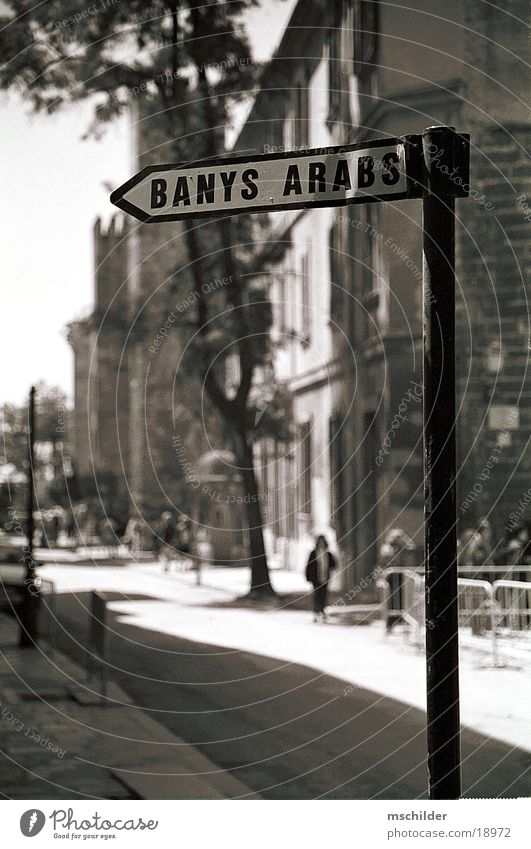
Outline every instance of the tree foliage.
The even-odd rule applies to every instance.
[[[80,10],[78,0],[54,0],[36,4],[31,0],[5,0],[0,21],[0,43],[5,61],[0,73],[0,87],[19,89],[37,111],[52,111],[86,99],[94,103],[94,121],[90,130],[97,135],[107,123],[135,104],[153,125],[159,124],[177,162],[214,156],[223,152],[225,130],[232,118],[234,107],[252,94],[261,68],[251,58],[250,46],[243,24],[243,14],[256,0],[207,1],[203,3],[156,0],[98,0]],[[202,290],[204,255],[214,256],[221,271],[231,282],[223,291],[224,308],[212,313],[212,307],[203,296],[196,303],[194,356],[196,369],[210,399],[224,419],[243,470],[243,483],[250,495],[257,493],[252,456],[252,442],[268,430],[278,437],[285,432],[284,414],[288,406],[282,392],[274,392],[265,404],[253,386],[257,374],[271,368],[269,328],[272,316],[265,291],[253,289],[237,256],[232,220],[225,217],[198,230],[190,226],[185,233],[190,262],[198,293]],[[248,514],[253,588],[271,592],[264,547],[259,499],[252,499]],[[238,385],[227,391],[225,362],[229,354],[237,363]]]
[[[35,477],[44,500],[42,507],[48,507],[57,504],[68,506],[68,498],[65,489],[64,446],[66,439],[67,415],[65,394],[60,388],[41,382],[36,387],[35,412]],[[0,500],[2,507],[2,517],[0,523],[6,523],[5,511],[9,505],[14,506],[23,502],[23,494],[26,489],[26,478],[29,454],[28,405],[24,404],[4,403],[0,410],[3,440],[0,455],[0,470],[4,479]]]

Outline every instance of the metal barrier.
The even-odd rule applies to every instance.
[[[497,609],[497,624],[499,628],[510,632],[510,636],[520,635],[531,628],[531,583],[526,581],[506,580],[498,580],[493,585],[493,596]]]
[[[500,666],[499,646],[501,638],[521,636],[531,628],[531,581],[521,581],[501,579],[493,582],[471,578],[458,577],[459,606],[459,628],[470,627],[473,636],[481,637],[490,636],[492,641],[492,657],[494,666]],[[419,650],[423,648],[425,637],[424,580],[423,572],[399,567],[392,567],[383,572],[379,584],[383,592],[381,609],[387,635],[396,622],[402,622],[407,628],[408,635]],[[531,573],[531,567],[507,567],[508,571]],[[499,566],[482,568],[498,573],[502,571]],[[393,588],[393,578],[398,575],[402,580]]]
[[[487,580],[493,583],[502,580],[515,580],[522,581],[531,580],[531,565],[502,565],[491,564],[482,566],[472,565],[468,566],[458,565],[458,572],[459,576],[467,576],[473,579],[480,580]]]
[[[130,559],[134,556],[130,551],[127,545],[122,543],[115,545],[104,545],[100,543],[84,544],[76,546],[76,552],[79,556],[84,557],[91,561],[122,560],[126,560]]]
[[[401,621],[409,626],[412,640],[420,651],[424,642],[424,599],[423,594],[424,584],[423,575],[413,570],[400,567],[390,567],[383,572],[382,579],[378,586],[383,590],[382,611],[386,631],[388,635],[394,625]],[[402,579],[393,587],[389,579],[395,575]]]
[[[408,633],[414,645],[420,650],[424,648],[425,638],[424,574],[399,567],[393,567],[384,571],[385,587],[385,597],[382,604],[383,614],[387,634],[395,624],[400,621],[408,627]],[[461,627],[471,626],[473,635],[481,635],[488,631],[495,632],[493,596],[493,585],[486,581],[458,578],[459,604],[459,623]],[[402,577],[400,597],[400,605],[390,603],[397,593],[392,591],[390,578],[397,575]],[[493,653],[497,658],[497,649]]]
[[[108,648],[107,607],[106,594],[96,591],[91,592],[91,607],[87,648],[88,652],[87,659],[87,671],[89,680],[93,679],[94,669],[98,668],[103,700],[107,694],[107,670]]]
[[[55,583],[50,580],[41,578],[38,572],[30,582],[30,591],[34,596],[37,592],[40,597],[39,623],[38,632],[49,644],[50,654],[52,654],[55,646],[56,630],[56,594]],[[22,564],[0,564],[0,605],[10,612],[15,612],[17,618],[20,614],[20,606],[24,601],[27,586],[26,569]]]
[[[481,580],[458,578],[459,610],[459,627],[470,626],[473,634],[477,636],[484,634],[488,630],[493,630],[494,625],[493,612],[493,586],[490,582]]]
[[[487,581],[471,579],[458,578],[459,608],[459,628],[471,626],[472,635],[477,637],[491,635],[492,659],[494,667],[503,665],[500,661],[498,639],[498,627],[497,607],[494,597],[494,585]]]

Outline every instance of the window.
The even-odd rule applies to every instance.
[[[286,115],[284,127],[284,145],[286,150],[297,149],[308,147],[309,131],[309,97],[307,84],[302,82],[297,82],[288,94],[288,99],[286,109]]]
[[[309,345],[311,341],[312,322],[313,314],[312,316],[311,283],[311,261],[310,248],[308,248],[301,261],[301,284],[302,306],[302,320],[301,337],[305,345]]]
[[[295,521],[294,516],[295,508],[293,488],[290,482],[292,477],[291,470],[291,460],[290,453],[283,448],[277,454],[278,482],[277,494],[278,502],[278,535],[282,537],[288,537],[292,538],[295,534]]]
[[[297,481],[294,472],[294,458],[293,454],[290,450],[284,457],[286,479],[285,482],[286,504],[286,536],[291,539],[297,538]]]
[[[283,132],[283,121],[278,119],[283,113],[284,107],[283,98],[273,95],[268,98],[267,114],[268,116],[264,131],[265,141],[264,151],[272,153],[278,152],[284,143]]]
[[[330,468],[331,475],[330,486],[331,510],[339,541],[345,538],[348,531],[346,524],[347,519],[346,502],[347,483],[346,479],[347,471],[345,444],[345,435],[343,427],[344,421],[344,415],[339,412],[334,414],[330,420],[329,426]]]
[[[376,204],[367,204],[364,211],[366,224],[363,236],[363,259],[364,265],[362,294],[370,294],[375,290],[376,286],[378,252],[377,225],[377,213]]]
[[[280,465],[278,443],[275,442],[273,448],[273,455],[272,459],[273,463],[273,468],[274,486],[273,495],[272,516],[273,532],[276,536],[280,536],[281,530],[281,516],[280,493],[281,488],[280,481]]]
[[[299,148],[308,146],[309,136],[309,102],[308,89],[307,85],[299,83],[296,87],[295,92],[295,145]]]
[[[329,111],[329,119],[333,121],[339,117],[341,102],[342,86],[341,63],[341,20],[339,14],[330,31],[328,50]]]
[[[351,290],[354,296],[349,313],[349,334],[352,338],[356,322],[355,313],[358,309],[359,319],[357,326],[358,333],[365,337],[373,335],[375,331],[374,314],[379,305],[380,288],[378,283],[379,279],[380,258],[379,253],[381,243],[378,239],[378,215],[377,204],[367,204],[358,206],[359,212],[355,225],[349,229],[349,237],[350,243],[349,250],[351,266],[350,280]],[[355,302],[362,302],[358,307]]]
[[[353,21],[354,17],[353,0],[335,0],[334,6],[335,14],[330,28],[328,42],[328,74],[329,96],[328,123],[332,124],[341,121],[350,121],[349,112],[349,90],[350,84],[349,80],[352,70],[354,32]]]
[[[378,217],[377,204],[365,204],[358,207],[357,219],[353,221],[354,226],[349,227],[349,245],[348,250],[353,266],[352,276],[354,281],[353,291],[356,296],[362,298],[375,291],[378,272],[378,252],[379,248],[378,233]]]
[[[274,325],[282,334],[284,325],[283,304],[284,290],[282,270],[272,273],[272,280],[273,284],[272,289],[273,294],[272,301],[274,312]]]
[[[240,363],[238,355],[235,353],[230,352],[225,359],[225,384],[229,395],[235,395],[241,379],[240,368]]]
[[[289,307],[288,298],[290,297],[289,286],[289,273],[286,268],[282,268],[277,275],[278,301],[278,312],[280,333],[283,337],[289,330]],[[287,341],[281,337],[281,343]]]
[[[342,261],[342,244],[340,236],[340,223],[337,219],[329,230],[329,255],[331,287],[330,300],[330,317],[332,322],[338,324],[341,322],[343,307],[344,281],[343,276],[344,264]]]
[[[293,150],[295,145],[295,106],[292,98],[289,98],[286,107],[284,126],[283,142],[285,150]]]
[[[346,319],[347,323],[346,332],[350,345],[354,347],[356,339],[357,297],[357,291],[356,287],[357,277],[356,254],[357,248],[355,223],[357,222],[348,221],[347,233],[345,238],[346,244],[346,261],[348,264],[348,274],[347,278],[349,295],[347,297],[347,315]],[[348,356],[352,356],[349,351]]]
[[[376,566],[378,555],[378,533],[377,518],[378,514],[377,507],[378,501],[377,494],[377,477],[378,471],[375,461],[379,448],[378,430],[374,412],[366,412],[364,417],[363,466],[364,483],[361,492],[361,496],[364,507],[364,515],[363,528],[365,539],[365,552],[367,569],[371,569]]]
[[[310,420],[300,425],[299,432],[299,454],[300,460],[299,479],[300,503],[300,513],[311,516],[312,510],[312,434],[311,430],[312,424]]]
[[[377,50],[378,36],[378,3],[373,0],[354,0],[354,8],[353,12],[354,22],[354,52],[355,74],[361,77],[366,77],[372,72]]]

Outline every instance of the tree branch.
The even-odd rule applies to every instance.
[[[252,348],[249,343],[249,331],[245,317],[245,307],[241,281],[237,271],[232,249],[231,228],[230,218],[222,217],[217,224],[220,234],[223,251],[224,273],[230,282],[228,288],[230,299],[235,310],[234,317],[237,330],[240,371],[241,378],[234,402],[235,408],[241,416],[244,411],[252,384],[255,366]],[[204,65],[195,61],[199,86],[204,96],[202,100],[205,116],[205,123],[207,130],[208,157],[216,157],[219,153],[216,142],[215,131],[217,118],[212,107],[212,97]],[[194,35],[198,35],[201,31],[201,20],[199,8],[193,4],[192,0],[191,13]]]

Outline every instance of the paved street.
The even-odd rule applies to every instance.
[[[55,648],[53,652],[44,652],[40,648],[22,649],[18,646],[19,629],[13,617],[0,612],[0,799],[44,799],[68,797],[74,799],[137,799],[141,798],[216,799],[236,798],[248,793],[248,788],[150,716],[134,708],[128,695],[112,681],[107,688],[107,698],[103,700],[97,690],[97,681],[88,681],[85,671]]]
[[[165,631],[167,619],[191,616],[187,575],[163,578],[145,566],[145,593],[119,591],[111,605],[111,652],[112,678],[129,694],[135,704],[205,754],[221,768],[228,770],[253,792],[267,798],[421,798],[425,796],[425,715],[417,708],[319,671],[314,646],[308,653],[307,665],[231,648],[219,631],[223,626],[223,603],[204,602],[209,589],[199,589],[197,607],[211,620],[211,638],[194,641]],[[463,735],[463,766],[465,794],[477,797],[514,796],[528,793],[526,774],[530,755],[518,748],[466,729]],[[80,662],[86,637],[88,596],[86,575],[70,569],[70,581],[80,585],[61,595],[59,614],[63,629],[60,639],[61,648]],[[151,626],[143,627],[123,612],[129,606],[132,611],[151,610]],[[268,611],[252,613],[263,622],[262,644],[266,643],[273,622]],[[183,601],[159,602],[162,579],[174,596],[182,593]],[[357,628],[322,627],[323,640],[331,630],[349,635]],[[273,617],[306,617],[301,611],[274,611]],[[126,569],[113,578],[127,583]],[[162,614],[161,630],[156,625],[156,612]],[[97,570],[92,570],[94,584],[99,584]],[[288,628],[282,634],[289,640]],[[355,654],[349,661],[356,664]]]

